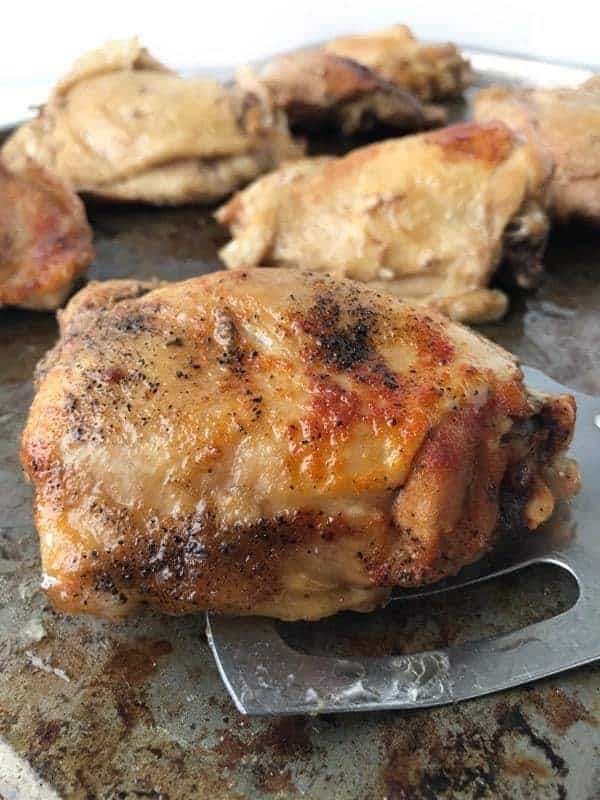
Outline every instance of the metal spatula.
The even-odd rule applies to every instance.
[[[527,383],[533,388],[552,393],[571,392],[577,398],[578,416],[575,437],[571,452],[580,465],[583,487],[571,505],[568,522],[551,525],[549,530],[527,536],[508,552],[463,571],[454,579],[427,590],[404,593],[392,603],[456,589],[537,563],[552,563],[570,572],[578,582],[579,596],[575,605],[560,615],[507,634],[444,649],[402,656],[343,658],[308,655],[292,649],[282,638],[274,620],[259,618],[229,618],[207,614],[207,634],[220,674],[238,710],[243,713],[275,715],[398,709],[433,706],[476,697],[538,679],[600,658],[600,400],[565,388],[537,370],[525,368]]]

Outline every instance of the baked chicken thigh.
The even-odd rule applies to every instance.
[[[136,39],[114,42],[82,57],[56,87],[37,118],[18,129],[4,146],[2,153],[5,163],[19,170],[28,159],[47,167],[69,181],[77,191],[109,199],[168,205],[222,198],[280,162],[301,155],[304,148],[290,137],[284,114],[273,107],[267,92],[260,85],[232,90],[210,79],[186,80],[166,69],[141,48]]]
[[[600,76],[596,76],[575,89],[510,89],[494,87],[480,91],[475,97],[475,118],[481,121],[499,119],[547,148],[555,162],[555,170],[550,186],[550,205],[552,213],[561,220],[574,216],[586,218],[600,225]]]
[[[269,62],[255,75],[246,67],[238,73],[237,84],[243,88],[249,75],[252,80],[260,80],[267,88],[276,107],[285,110],[293,132],[309,134],[333,132],[348,136],[390,130],[403,133],[414,132],[444,123],[445,115],[442,108],[424,107],[413,94],[384,79],[366,67],[318,48],[292,53]]]
[[[21,174],[12,174],[0,163],[0,306],[14,306],[37,310],[53,310],[62,304],[74,281],[86,268],[93,258],[92,235],[81,201],[65,183],[37,167],[29,166]]]
[[[473,78],[469,62],[460,53],[454,44],[428,44],[419,42],[406,25],[396,25],[380,31],[368,34],[342,37],[333,40],[324,47],[328,52],[352,59],[368,67],[384,78],[413,93],[423,101],[442,100],[461,95],[471,83]]]
[[[35,518],[40,537],[45,588],[57,609],[118,617],[147,604],[174,614],[209,609],[230,613],[313,619],[344,609],[370,610],[387,600],[394,585],[415,586],[450,575],[488,550],[500,521],[533,529],[551,515],[556,498],[570,496],[577,486],[576,468],[563,455],[573,431],[575,408],[571,396],[540,396],[526,390],[519,367],[508,353],[433,311],[419,309],[355,283],[291,270],[238,270],[157,287],[132,281],[92,284],[77,295],[60,315],[61,339],[39,368],[37,391],[22,440],[22,462],[35,488]]]
[[[488,287],[501,261],[505,277],[524,287],[533,285],[541,269],[540,258],[546,243],[548,224],[544,206],[544,188],[550,173],[549,164],[532,142],[522,139],[501,123],[457,125],[431,133],[390,140],[357,150],[342,158],[317,158],[300,160],[262,178],[238,194],[217,212],[217,220],[230,227],[234,239],[221,250],[221,257],[229,268],[263,265],[308,268],[364,281],[406,298],[435,305],[451,317],[462,321],[483,321],[502,317],[508,304],[504,293]]]

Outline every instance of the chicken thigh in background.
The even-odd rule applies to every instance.
[[[357,62],[328,53],[321,49],[314,48],[296,52],[274,59],[256,72],[247,67],[238,72],[237,83],[242,89],[249,76],[262,82],[267,88],[276,107],[284,110],[293,131],[311,136],[330,133],[345,136],[368,135],[375,137],[384,134],[412,133],[444,123],[446,115],[441,107],[425,106],[410,92],[402,89]]]
[[[356,279],[411,300],[436,306],[454,319],[473,322],[499,319],[506,311],[507,299],[501,290],[489,287],[500,267],[504,280],[526,288],[535,285],[542,268],[541,259],[547,239],[546,189],[552,166],[538,147],[500,123],[458,125],[430,133],[389,140],[353,151],[342,158],[325,157],[300,160],[260,179],[234,197],[216,213],[217,219],[230,228],[233,238],[219,253],[228,267],[277,266],[311,269]]]
[[[13,306],[36,310],[54,310],[62,304],[77,277],[83,273],[93,258],[92,233],[87,221],[83,204],[65,182],[34,165],[27,165],[23,172],[14,175],[0,163],[0,306]]]
[[[596,76],[574,89],[513,89],[493,87],[481,91],[475,96],[474,107],[475,118],[480,121],[501,120],[539,145],[546,148],[555,162],[555,170],[549,189],[551,213],[560,221],[579,216],[600,226],[600,76]]]
[[[326,52],[352,59],[368,67],[383,78],[412,93],[425,102],[446,100],[461,96],[474,80],[469,62],[454,44],[431,44],[418,41],[406,25],[396,25],[376,32],[336,38],[325,45]]]
[[[208,79],[184,79],[156,62],[134,39],[113,42],[80,58],[69,74],[58,83],[37,118],[21,126],[4,145],[1,156],[8,166],[19,171],[29,160],[42,165],[70,182],[77,192],[118,201],[134,201],[170,205],[220,199],[285,160],[303,155],[303,145],[290,137],[284,113],[274,107],[264,87],[257,83],[241,91]]]

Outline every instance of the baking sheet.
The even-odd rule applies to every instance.
[[[246,719],[237,714],[221,684],[204,638],[203,616],[175,619],[151,615],[116,626],[91,619],[62,617],[52,612],[39,589],[39,560],[30,507],[30,490],[21,477],[17,454],[18,440],[32,393],[30,379],[35,363],[56,338],[56,323],[50,315],[3,310],[0,329],[0,797],[106,799],[253,798],[296,797],[349,799],[378,798],[597,798],[600,794],[600,663],[535,684],[455,706],[411,712],[272,720]],[[348,614],[313,625],[282,625],[285,639],[312,652],[391,653],[434,647],[513,629],[564,610],[573,602],[573,583],[551,567],[539,567],[451,596],[391,608],[369,618]],[[509,316],[500,323],[483,327],[482,332],[561,382],[600,396],[600,236],[584,227],[555,230],[547,253],[547,274],[538,292],[513,296]],[[218,268],[217,250],[225,238],[206,208],[161,209],[97,206],[88,209],[95,233],[97,254],[89,278],[126,277],[180,279]],[[556,66],[486,54],[490,59],[479,81],[547,82]],[[582,75],[560,66],[560,82],[578,83]]]

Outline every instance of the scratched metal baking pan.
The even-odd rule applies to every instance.
[[[115,627],[92,619],[60,617],[52,612],[40,591],[37,542],[31,518],[30,492],[18,469],[18,439],[32,393],[31,376],[35,363],[56,338],[56,321],[49,315],[4,310],[0,319],[0,797],[7,799],[64,798],[108,800],[139,798],[232,800],[295,797],[344,800],[419,798],[560,798],[591,800],[600,796],[600,664],[584,667],[552,679],[458,705],[413,712],[264,720],[239,716],[224,690],[205,641],[203,616],[178,619],[150,615]],[[282,625],[283,636],[294,646],[316,653],[382,654],[434,648],[518,628],[567,608],[574,600],[575,587],[563,574],[546,565],[452,595],[397,606],[367,617],[346,613],[320,623]],[[600,394],[600,236],[581,226],[554,231],[546,260],[548,271],[538,292],[513,296],[508,318],[481,331],[559,381],[591,394]],[[89,206],[98,251],[89,278],[133,277],[179,279],[216,269],[223,233],[212,220],[210,208],[161,209]],[[481,86],[491,82],[550,85],[579,83],[590,71],[469,50]]]

